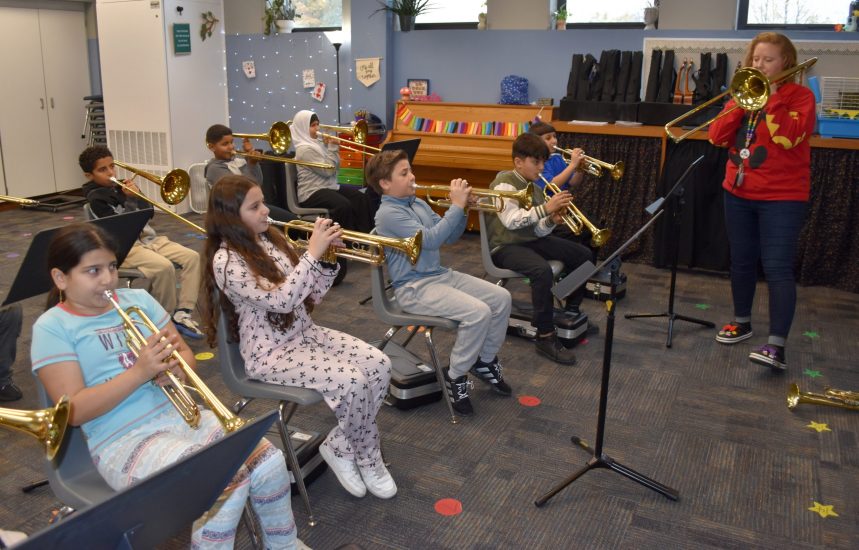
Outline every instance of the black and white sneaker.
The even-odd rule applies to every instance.
[[[504,396],[510,396],[512,393],[512,389],[504,380],[502,374],[502,366],[496,356],[491,363],[485,363],[478,359],[469,371],[481,380],[490,385],[495,392]]]
[[[449,399],[455,412],[463,416],[469,416],[473,414],[473,408],[469,396],[469,391],[473,389],[473,382],[469,381],[467,374],[453,379],[449,378],[449,368],[443,371],[448,399]]]

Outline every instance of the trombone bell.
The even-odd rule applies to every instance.
[[[187,195],[190,189],[190,177],[188,173],[181,169],[175,169],[170,171],[162,178],[119,161],[114,160],[115,165],[128,171],[138,175],[154,183],[160,187],[160,195],[163,201],[168,204],[173,205],[179,204]]]
[[[70,404],[67,396],[63,396],[55,407],[37,410],[25,410],[0,408],[0,426],[32,435],[44,443],[45,447],[46,457],[50,460],[54,458],[62,443],[68,423],[70,414]]]
[[[233,136],[235,137],[268,141],[273,151],[277,154],[283,154],[289,149],[291,142],[291,131],[287,122],[277,121],[270,128],[268,133],[255,134],[239,133],[234,133]]]

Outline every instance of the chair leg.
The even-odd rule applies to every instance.
[[[263,547],[262,539],[258,524],[255,519],[255,514],[250,503],[246,501],[244,511],[242,515],[242,519],[247,527],[252,547],[256,550],[262,549]]]
[[[238,415],[254,398],[243,397],[239,400],[233,405],[233,412]]]
[[[402,327],[400,326],[391,326],[383,338],[382,342],[380,344],[378,349],[383,351],[384,349]]]
[[[425,327],[425,335],[427,347],[435,370],[438,382],[442,391],[444,401],[446,402],[450,413],[450,422],[455,425],[459,420],[454,411],[450,400],[447,395],[447,391],[443,373],[437,357],[433,341],[432,340],[432,333],[433,327]]]
[[[288,431],[287,423],[297,408],[297,404],[284,401],[280,401],[278,409],[279,415],[279,422],[278,426],[286,454],[287,465],[293,475],[308,515],[308,525],[312,527],[316,525],[316,521],[313,515],[306,487],[302,476],[300,464],[292,444]]]

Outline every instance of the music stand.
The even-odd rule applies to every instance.
[[[18,550],[35,550],[47,548],[127,549],[138,548],[152,548],[184,529],[210,508],[277,417],[277,411],[272,411],[267,415],[248,423],[243,427],[131,487],[100,503],[84,509],[26,539],[14,548]]]
[[[672,232],[674,241],[672,256],[668,311],[659,313],[625,314],[626,319],[668,317],[668,331],[666,347],[671,348],[672,344],[674,324],[675,320],[680,320],[701,325],[710,328],[715,328],[715,324],[709,321],[675,313],[674,306],[679,248],[679,240],[681,218],[680,211],[685,202],[683,198],[684,190],[682,183],[698,164],[705,158],[702,154],[690,164],[671,189],[665,196],[658,199],[645,209],[650,214],[664,209],[667,201],[673,198],[671,212],[673,224]]]
[[[47,268],[47,254],[48,246],[54,235],[61,227],[55,227],[43,230],[36,234],[32,241],[10,289],[2,305],[3,306],[47,292],[54,286]],[[151,209],[144,209],[96,219],[88,222],[99,226],[114,238],[118,244],[117,257],[117,265],[121,265],[146,224],[155,212]]]
[[[664,211],[658,210],[637,232],[599,265],[595,267],[589,260],[553,287],[554,296],[562,299],[584,284],[595,274],[608,265],[610,273],[610,296],[606,303],[607,314],[597,430],[595,447],[591,448],[579,436],[572,436],[570,441],[591,453],[592,457],[585,466],[569,476],[546,494],[536,500],[535,505],[540,508],[552,497],[585,473],[593,469],[605,468],[625,476],[634,481],[675,501],[679,498],[677,491],[617,462],[609,456],[603,453],[603,447],[607,406],[607,397],[610,374],[616,304],[615,289],[620,279],[620,254],[647,230]]]
[[[414,164],[414,159],[420,144],[421,140],[420,138],[416,138],[412,139],[404,140],[394,142],[390,142],[383,144],[382,151],[397,150],[403,150],[407,153],[409,162],[410,164]]]

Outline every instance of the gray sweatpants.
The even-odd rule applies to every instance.
[[[489,363],[494,359],[504,342],[511,306],[511,296],[506,289],[473,276],[450,270],[446,273],[413,281],[395,290],[395,296],[403,310],[412,313],[442,317],[460,322],[456,339],[451,351],[450,362],[450,377],[455,378],[466,374],[479,357],[484,362]]]

